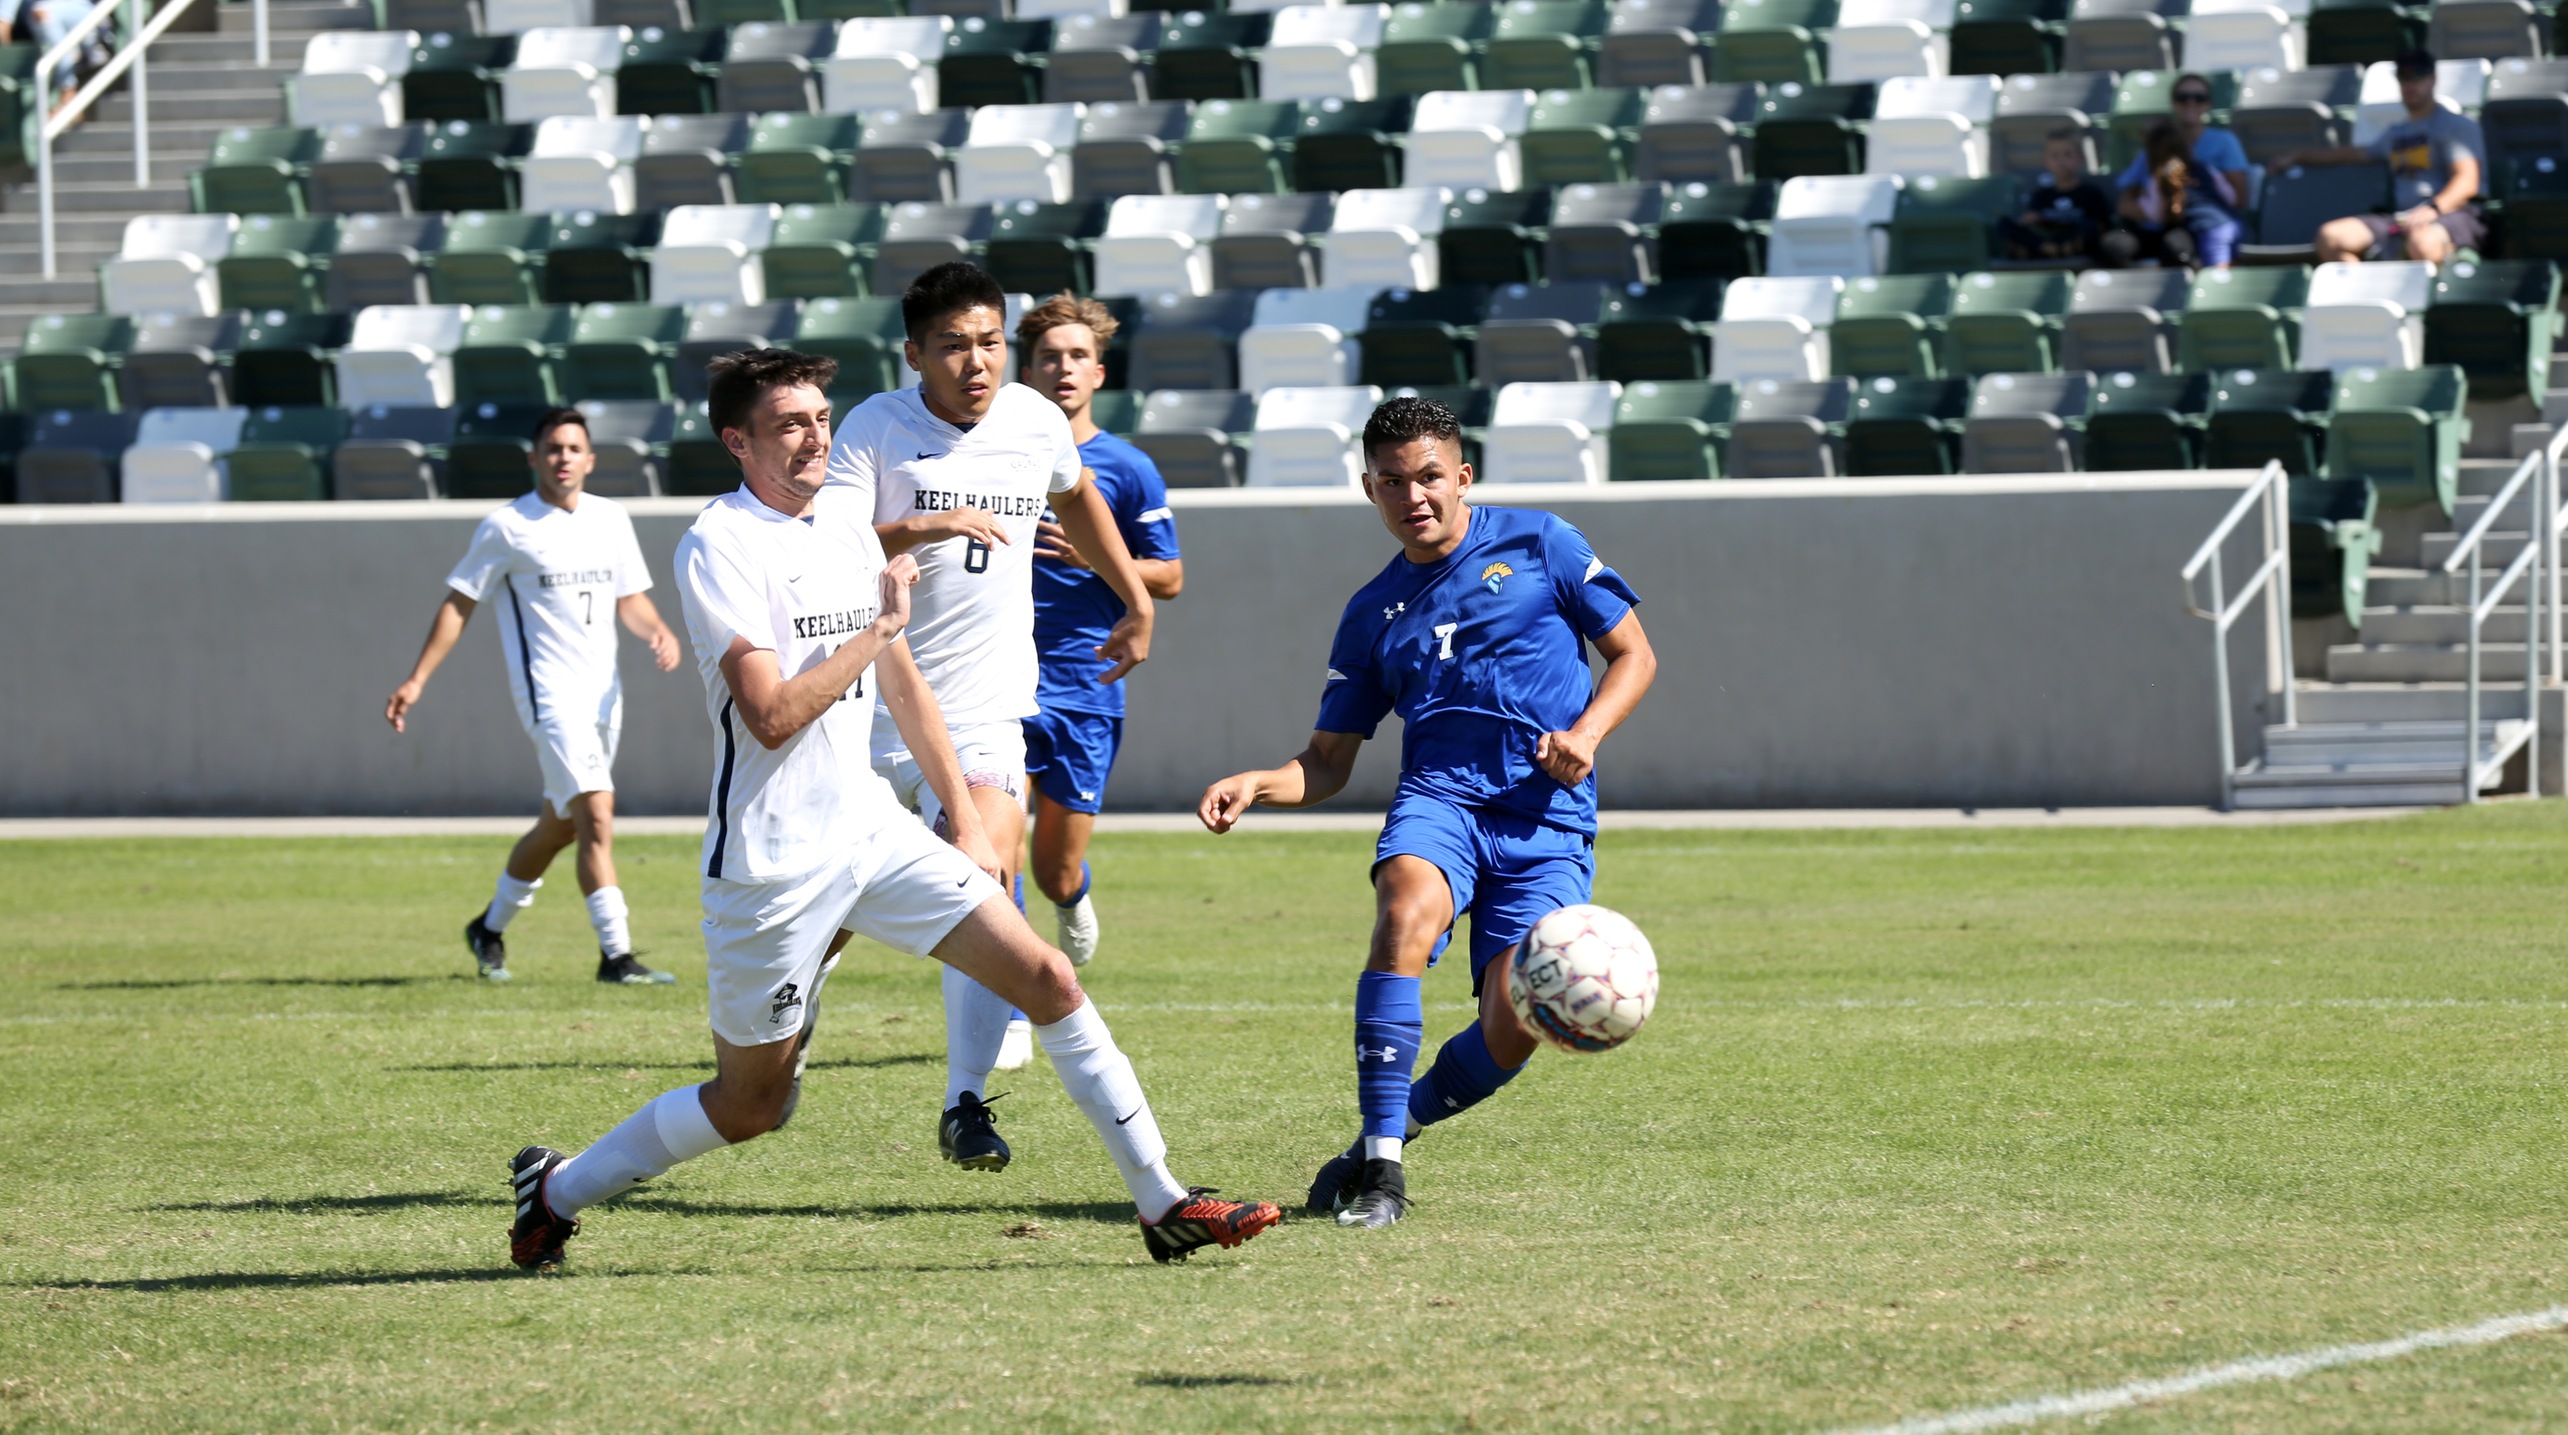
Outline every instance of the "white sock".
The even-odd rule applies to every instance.
[[[493,933],[502,933],[516,914],[531,904],[537,891],[543,884],[541,877],[529,882],[521,882],[503,871],[498,880],[494,897],[483,919],[485,927]]]
[[[704,1111],[697,1087],[690,1086],[663,1092],[591,1146],[555,1169],[546,1184],[547,1203],[556,1215],[569,1218],[585,1207],[621,1193],[683,1162],[727,1145]]]
[[[1085,1003],[1057,1023],[1034,1027],[1065,1089],[1097,1129],[1144,1218],[1155,1219],[1186,1198],[1188,1190],[1167,1171],[1165,1145],[1129,1060],[1122,1054],[1092,1003]]]
[[[1404,1144],[1403,1138],[1367,1136],[1363,1142],[1365,1160],[1385,1160],[1397,1163],[1402,1160]]]
[[[945,1109],[951,1109],[965,1091],[986,1099],[990,1074],[996,1065],[1012,1012],[1011,1004],[951,966],[942,968],[942,992],[946,1017],[949,1067]]]
[[[591,923],[597,935],[601,951],[607,954],[629,954],[632,949],[629,927],[629,910],[620,888],[611,886],[601,888],[586,897]]]

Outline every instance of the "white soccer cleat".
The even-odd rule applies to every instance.
[[[1013,1071],[1025,1067],[1031,1060],[1033,1052],[1032,1028],[1029,1020],[1020,1018],[1009,1021],[998,1055],[994,1070]]]
[[[1056,907],[1058,923],[1058,944],[1074,967],[1084,967],[1095,957],[1099,936],[1099,927],[1092,896],[1084,892],[1074,905]]]

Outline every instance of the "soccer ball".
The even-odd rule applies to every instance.
[[[1653,1009],[1659,986],[1658,968],[1649,940],[1630,920],[1604,907],[1583,903],[1558,909],[1538,922],[1518,948],[1507,974],[1507,995],[1520,1024],[1533,1035],[1571,1052],[1599,1052],[1618,1046],[1637,1033]]]

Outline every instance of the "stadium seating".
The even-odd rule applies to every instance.
[[[1386,4],[1290,4],[1275,11],[1270,36],[1260,55],[1258,94],[1273,99],[1372,99],[1376,92],[1375,51],[1381,46],[1390,9]]]
[[[2184,369],[2289,369],[2297,346],[2299,312],[2307,299],[2309,271],[2293,268],[2238,268],[2200,272],[2192,282],[2180,331],[2179,358]]]
[[[1736,394],[1731,385],[1696,381],[1643,380],[1622,385],[1609,435],[1610,477],[1613,481],[1680,481],[1721,477],[1719,450],[1725,445]]]
[[[473,309],[452,356],[455,400],[465,406],[485,402],[558,404],[563,390],[558,362],[576,321],[576,311],[568,305],[486,306]]]
[[[1441,280],[1441,235],[1455,193],[1444,186],[1349,191],[1341,196],[1334,212],[1321,259],[1322,281],[1335,286],[1372,285],[1388,288],[1435,289]]]
[[[324,277],[335,245],[339,221],[332,216],[302,217],[256,214],[244,217],[232,236],[232,244],[215,266],[221,309],[318,311],[326,307]]]
[[[117,501],[120,456],[131,447],[140,415],[92,410],[58,410],[36,414],[15,467],[16,503],[105,503]]]
[[[840,113],[883,108],[906,109],[924,113],[939,108],[938,65],[953,27],[952,18],[940,15],[849,19],[839,27],[831,52],[822,66],[822,103],[827,110]]]
[[[246,411],[238,442],[224,461],[226,498],[232,501],[317,501],[330,497],[332,456],[351,430],[348,411],[332,407],[268,407]]]
[[[462,343],[472,310],[462,303],[422,306],[385,306],[359,311],[347,344],[335,357],[339,395],[351,407],[379,404],[445,408],[454,405],[453,353]]]
[[[243,317],[234,313],[211,316],[158,313],[135,319],[116,368],[122,409],[136,413],[163,406],[193,407],[218,406],[230,402],[232,385],[227,361],[238,347]]]
[[[1485,438],[1480,481],[1493,484],[1528,482],[1604,483],[1611,458],[1608,443],[1620,386],[1606,381],[1576,382],[1512,382],[1498,388]]]
[[[1191,104],[1184,101],[1146,102],[1107,101],[1086,106],[1072,157],[1072,192],[1082,198],[1114,198],[1126,195],[1166,194],[1176,191],[1175,157],[1192,124]]]
[[[104,262],[99,272],[103,311],[126,315],[166,311],[212,315],[219,310],[218,264],[230,250],[239,222],[235,215],[179,215],[145,214],[128,221],[118,255]]]
[[[635,163],[639,160],[648,121],[640,117],[553,116],[538,123],[532,148],[519,165],[521,204],[531,210],[598,209],[621,214],[635,211]]]
[[[1138,431],[1130,437],[1160,468],[1169,488],[1233,487],[1241,483],[1245,446],[1239,439],[1255,424],[1256,398],[1238,391],[1164,390],[1149,392],[1142,402]]]
[[[1149,98],[1151,60],[1161,44],[1166,16],[1155,11],[1120,16],[1083,14],[1062,18],[1055,24],[1053,48],[1044,71],[1042,97],[1047,102],[1137,101]]]
[[[2054,368],[2062,317],[2068,309],[2072,279],[2062,271],[1979,272],[1967,275],[1954,287],[1951,311],[1945,321],[1945,367],[1948,372],[1973,376],[2004,372],[2045,372]]]
[[[289,78],[286,85],[290,113],[296,124],[315,127],[329,125],[388,126],[401,124],[405,116],[401,81],[408,73],[422,37],[411,31],[328,30],[316,35],[307,44],[300,73]]]
[[[2205,430],[2207,466],[2258,468],[2269,462],[2280,463],[2294,478],[2316,474],[2333,399],[2333,380],[2327,372],[2308,373],[2276,370],[2239,369],[2215,374]]]
[[[1843,0],[1829,40],[1827,68],[1829,80],[1836,83],[1888,80],[1897,77],[1935,77],[1949,72],[1949,33],[1955,18],[1955,0]]]
[[[1258,397],[1276,387],[1344,387],[1354,384],[1361,370],[1361,356],[1357,337],[1363,331],[1376,292],[1371,286],[1321,289],[1275,288],[1255,296],[1253,323],[1238,339],[1238,388]]]
[[[298,177],[316,160],[324,142],[319,131],[294,127],[255,130],[237,126],[219,133],[205,166],[190,176],[193,207],[199,213],[266,214],[298,215],[304,212],[307,197]],[[346,128],[356,133],[399,133]]]
[[[1975,383],[1963,434],[1963,471],[1969,473],[2066,472],[2083,467],[2084,426],[2092,375],[2079,373],[1998,373],[1982,375]]]
[[[1717,0],[1627,0],[1613,7],[1605,33],[1597,42],[1597,83],[1608,86],[1681,87],[1700,85],[1709,78],[1711,56],[1721,8]]]
[[[1640,117],[1634,144],[1633,176],[1645,181],[1734,183],[1747,178],[1749,161],[1744,136],[1752,125],[1762,101],[1758,85],[1716,84],[1693,87],[1666,85],[1650,92]]]
[[[2198,466],[2211,387],[2209,375],[2121,371],[2100,374],[2091,394],[2086,426],[2085,466],[2092,470],[2152,470]]]
[[[1885,227],[1891,222],[1903,183],[1897,176],[1857,175],[1840,177],[1797,177],[1784,182],[1773,214],[1766,272],[1776,275],[1827,275],[1853,277],[1885,273],[1888,245]]]
[[[2336,369],[2366,366],[2413,369],[2422,361],[2424,312],[2435,280],[2433,266],[2415,261],[2323,264],[2312,273],[2301,325],[2300,366],[2311,369]]]
[[[2174,367],[2177,320],[2184,311],[2191,281],[2185,270],[2171,269],[2154,270],[2090,270],[2077,277],[2062,325],[2061,365],[2064,369],[2115,372],[2166,373]]]
[[[2424,363],[2457,365],[2467,378],[2471,392],[2485,396],[2544,395],[2549,391],[2552,354],[2562,331],[2559,269],[2550,262],[2473,261],[2464,259],[2445,265],[2437,275],[2424,326]]]
[[[1606,298],[1606,286],[1593,282],[1566,281],[1557,283],[1504,285],[1491,294],[1477,330],[1473,367],[1478,383],[1495,391],[1516,383],[1540,384],[1585,381],[1593,376],[1593,335]]]
[[[1259,296],[1241,290],[1196,296],[1164,291],[1138,303],[1132,335],[1119,334],[1113,345],[1126,350],[1128,384],[1144,389],[1202,388],[1227,390],[1243,388],[1238,364],[1238,341],[1254,319]]]
[[[1257,399],[1246,484],[1253,487],[1355,487],[1360,479],[1361,461],[1356,444],[1367,418],[1383,397],[1381,388],[1367,385],[1329,388],[1277,388]]]
[[[410,174],[426,152],[432,127],[422,124],[391,128],[339,126],[321,137],[319,148],[305,169],[301,187],[304,207],[315,213],[350,215],[404,215],[414,210]],[[207,202],[200,209],[244,211],[235,204]],[[288,157],[277,155],[273,174],[281,182]],[[209,173],[204,187],[210,202],[214,182]]]
[[[1866,172],[1874,174],[1973,177],[1987,175],[1989,161],[1987,127],[1995,115],[1997,80],[1990,75],[1963,75],[1944,78],[1901,76],[1881,84],[1868,136]]]
[[[1411,185],[1439,185],[1508,191],[1518,189],[1523,171],[1520,138],[1531,122],[1535,92],[1529,89],[1466,92],[1441,91],[1419,98],[1405,147],[1405,182]]]
[[[1631,283],[1608,295],[1596,322],[1595,371],[1602,379],[1627,383],[1637,380],[1700,380],[1709,373],[1710,340],[1723,303],[1723,285],[1717,280],[1680,280],[1654,286]]]
[[[1829,333],[1846,281],[1833,275],[1745,278],[1733,282],[1726,292],[1722,316],[1713,328],[1713,378],[1732,382],[1768,378],[1815,381],[1831,373],[1831,339]]]
[[[2461,447],[2471,426],[2462,415],[2467,395],[2467,379],[2456,365],[2434,365],[2416,369],[2357,368],[2337,374],[2321,472],[2329,482],[2364,482],[2393,503],[2433,502],[2449,513],[2456,495]]]
[[[1844,430],[1844,472],[1851,477],[1950,473],[1957,470],[1958,441],[1968,410],[1971,386],[1966,379],[1884,375],[1857,381]]]
[[[1938,322],[1951,312],[1954,284],[1947,273],[1856,278],[1841,291],[1829,336],[1831,372],[1840,376],[1933,376],[1941,372]]]
[[[225,496],[222,463],[237,446],[246,414],[244,409],[217,407],[160,407],[140,415],[133,446],[123,454],[120,501],[127,503],[182,503],[219,501]]]
[[[1730,477],[1756,479],[1834,477],[1840,472],[1837,447],[1852,408],[1853,384],[1845,379],[1762,379],[1739,384],[1727,445],[1727,469]]]
[[[615,114],[617,100],[615,74],[632,34],[626,27],[545,27],[520,35],[513,60],[500,75],[501,118],[511,123],[529,123],[556,116],[606,117]]]

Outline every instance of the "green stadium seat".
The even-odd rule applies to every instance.
[[[1091,420],[1103,431],[1127,438],[1138,430],[1143,398],[1142,393],[1129,389],[1101,389],[1092,396],[1090,411]]]
[[[1778,185],[1768,182],[1726,184],[1694,181],[1674,186],[1662,211],[1660,230],[1660,272],[1663,279],[1744,277],[1763,273],[1767,228],[1773,216]]]
[[[336,402],[336,369],[331,355],[347,341],[352,316],[344,314],[298,314],[268,310],[245,318],[232,359],[231,401],[249,407],[329,406]]]
[[[330,457],[349,434],[350,417],[342,408],[311,406],[285,407],[269,406],[248,413],[239,444],[225,460],[227,497],[234,501],[320,501],[330,497]]]
[[[160,313],[137,317],[117,375],[124,410],[138,412],[157,407],[221,407],[231,400],[230,362],[239,341],[244,316],[235,312],[211,316]]]
[[[1831,373],[1840,376],[1935,376],[1939,371],[1940,323],[1951,310],[1954,284],[1952,275],[1939,273],[1866,277],[1848,280],[1840,296],[1835,320],[1830,329]]]
[[[301,312],[323,312],[326,308],[326,278],[338,240],[339,219],[335,216],[298,217],[263,213],[246,216],[234,235],[231,248],[216,265],[224,308],[239,310],[285,309]]]
[[[728,35],[721,29],[678,30],[655,27],[638,29],[626,46],[616,77],[618,114],[633,115],[700,115],[715,112],[717,75]]]
[[[840,204],[847,199],[850,156],[858,148],[863,122],[859,116],[778,112],[758,116],[752,127],[748,148],[734,160],[735,188],[740,203]]]
[[[1971,399],[1971,383],[1967,379],[1884,375],[1858,380],[1845,428],[1846,474],[1855,477],[1948,474],[1958,470],[1958,446]]]
[[[1554,202],[1554,192],[1548,187],[1514,191],[1491,191],[1475,187],[1458,193],[1445,210],[1444,228],[1438,238],[1440,284],[1519,284],[1539,280],[1545,235]]]
[[[2294,618],[2327,618],[2340,615],[2359,630],[2366,601],[2369,564],[2382,547],[2382,535],[2375,525],[2378,497],[2368,483],[2296,478],[2290,482],[2288,500],[2288,537],[2291,571],[2290,609]]]
[[[1824,31],[1835,24],[1838,0],[1740,0],[1725,7],[1713,55],[1713,78],[1718,81],[1794,82],[1815,86],[1824,79]]]
[[[34,74],[41,48],[30,44],[0,45],[0,162],[14,165],[26,163],[25,139],[28,119],[43,108],[37,98]]]
[[[2435,282],[2425,320],[2424,360],[2429,364],[2457,364],[2467,376],[2472,393],[2497,399],[2527,393],[2538,399],[2548,393],[2552,355],[2564,325],[2558,309],[2561,287],[2558,267],[2550,261],[2477,261],[2463,259],[2444,265]]]
[[[735,27],[759,23],[792,23],[802,19],[796,0],[693,0],[692,16],[699,27],[727,32]]]
[[[701,403],[707,398],[709,378],[705,368],[715,356],[745,348],[790,346],[799,318],[800,304],[793,299],[772,299],[762,304],[738,304],[723,300],[689,305],[686,327],[673,368],[672,389],[680,403]]]
[[[1294,101],[1216,99],[1196,105],[1176,161],[1177,189],[1185,193],[1284,193],[1293,189],[1291,167],[1294,139],[1302,124],[1301,106]]]
[[[422,147],[415,171],[414,188],[417,208],[429,212],[500,211],[514,209],[518,200],[514,160],[531,147],[532,130],[530,126],[451,120],[436,127]]]
[[[2061,318],[2067,311],[2073,277],[2059,270],[1968,274],[1955,285],[1952,309],[1946,321],[1945,363],[1947,372],[1967,375],[2046,372],[2054,368]]]
[[[98,314],[47,314],[28,322],[19,356],[13,361],[8,407],[23,412],[63,410],[114,411],[119,408],[117,373],[121,357],[132,341],[132,321],[122,316]]]
[[[458,408],[453,436],[447,448],[445,491],[449,498],[480,500],[510,500],[533,490],[531,463],[533,426],[545,409],[544,405],[485,403]]]
[[[1443,90],[1475,89],[1479,53],[1495,27],[1498,7],[1485,0],[1406,0],[1393,7],[1375,54],[1377,93],[1386,96],[1415,96]]]
[[[2094,471],[2132,471],[2194,468],[2200,464],[2205,417],[2210,401],[2210,375],[2126,371],[2100,375],[2090,397],[2087,420],[2086,467]]]
[[[410,68],[402,78],[403,116],[412,121],[496,122],[502,119],[501,74],[508,69],[516,54],[516,35],[477,35],[461,31],[442,30],[427,35],[412,55]]]
[[[1612,15],[1606,0],[1507,0],[1499,6],[1496,24],[1484,48],[1478,69],[1481,87],[1493,89],[1577,89],[1591,85],[1598,45]]]
[[[898,298],[821,298],[806,304],[794,344],[798,349],[836,359],[840,368],[831,392],[835,404],[842,396],[855,400],[899,387],[904,368],[902,355],[906,336]]]
[[[2272,370],[2240,369],[2215,373],[2206,427],[2204,465],[2213,468],[2262,468],[2266,462],[2278,462],[2295,478],[2321,474],[2321,459],[2335,385],[2330,374]]]
[[[2173,368],[2177,326],[2192,283],[2187,272],[2179,267],[2166,269],[2090,270],[2078,276],[2063,328],[2062,368],[2100,372],[2166,372]]]
[[[569,305],[494,305],[478,307],[465,326],[463,341],[452,357],[456,401],[467,406],[485,402],[555,404],[562,402],[562,388],[556,364],[570,338],[578,313]]]
[[[544,275],[545,303],[628,303],[641,301],[648,297],[649,251],[657,238],[662,216],[657,213],[618,215],[582,210],[552,216],[553,224]]]
[[[1621,183],[1632,174],[1635,135],[1644,106],[1644,93],[1636,89],[1601,89],[1593,90],[1553,90],[1542,94],[1533,109],[1528,128],[1519,141],[1526,184]]]
[[[1954,75],[1989,74],[2003,76],[2025,73],[2053,73],[2059,69],[2064,23],[2067,12],[2066,0],[1959,0],[1948,36],[1949,70]]]
[[[550,215],[476,211],[455,214],[446,226],[430,270],[430,296],[435,303],[522,305],[543,302],[544,276],[554,230]]]
[[[2399,54],[2426,46],[2429,7],[2405,5],[2393,0],[2313,0],[2305,21],[2307,33],[2306,61],[2310,65],[2368,64],[2396,59]]]
[[[1648,379],[1627,383],[1618,399],[1609,441],[1610,481],[1672,481],[1720,478],[1722,474],[1719,453],[1736,403],[1732,385],[1697,379],[1680,381]]]
[[[885,231],[887,206],[876,204],[819,205],[799,203],[784,207],[764,258],[767,293],[776,298],[854,297],[863,294],[873,251]]]
[[[1365,101],[1328,98],[1303,102],[1291,157],[1292,187],[1298,191],[1342,193],[1347,190],[1398,187],[1405,158],[1401,138],[1408,130],[1415,101],[1407,96]]]
[[[223,130],[215,140],[206,165],[189,176],[195,211],[203,213],[298,215],[307,211],[301,181],[304,169],[320,152],[321,136],[317,130],[301,128],[256,129],[239,127]]]
[[[406,214],[413,209],[411,173],[424,152],[433,127],[427,124],[406,124],[398,127],[376,128],[352,126],[333,127],[323,135],[319,152],[307,167],[302,187],[308,212],[350,215]]]
[[[1889,230],[1889,269],[1906,275],[1979,269],[2002,255],[1995,223],[2015,211],[2021,186],[2014,178],[1965,178],[1920,175],[1899,192]]]
[[[669,496],[708,497],[726,494],[740,487],[742,480],[738,463],[712,428],[703,402],[685,405],[678,414],[668,444],[663,476],[663,492]]]
[[[1257,51],[1267,40],[1272,25],[1272,13],[1231,13],[1210,9],[1188,9],[1167,17],[1153,64],[1152,92],[1157,98],[1244,99],[1256,95]]]
[[[2568,165],[2563,165],[2561,157],[2542,156],[2517,166],[2504,187],[2503,254],[2510,259],[2549,259],[2568,263]]]
[[[563,368],[574,400],[644,400],[666,403],[672,392],[669,370],[685,337],[688,316],[682,306],[619,302],[592,303],[579,312],[563,351]]]
[[[1469,384],[1478,321],[1487,306],[1490,291],[1484,286],[1447,283],[1442,289],[1423,291],[1392,289],[1377,296],[1371,304],[1361,339],[1361,383],[1388,388],[1405,385],[1430,387]]]
[[[2432,501],[2448,514],[2456,494],[2461,449],[2472,425],[2464,415],[2470,386],[2463,369],[2453,364],[2430,364],[2414,371],[2362,368],[2338,372],[2322,473],[2331,482],[2365,481],[2394,506]]]
[[[947,107],[1036,103],[1040,100],[1045,57],[1051,42],[1051,20],[996,20],[975,16],[959,21],[948,35],[939,67],[939,101]]]
[[[1829,85],[1788,82],[1769,85],[1757,109],[1752,147],[1754,171],[1760,179],[1778,182],[1795,177],[1861,174],[1865,166],[1864,122],[1872,116],[1876,87],[1870,83]],[[1769,7],[1783,0],[1764,0]]]
[[[2290,369],[2296,349],[2299,314],[2306,301],[2310,271],[2296,267],[2237,267],[2199,272],[2193,281],[2179,331],[2179,367],[2186,369]]]
[[[1719,315],[1725,285],[1722,280],[1669,281],[1656,286],[1629,284],[1608,298],[1599,316],[1596,341],[1598,377],[1614,382],[1702,380],[1708,375],[1711,330]]]
[[[1763,101],[1763,87],[1755,84],[1721,84],[1686,87],[1668,86],[1647,92],[1635,136],[1634,173],[1638,178],[1682,184],[1690,182],[1737,183],[1749,175],[1748,150],[1743,138]]]
[[[1090,287],[1092,241],[1103,234],[1110,204],[1102,200],[1073,200],[1058,205],[1022,200],[1000,205],[985,250],[986,267],[1007,292],[1047,294],[1068,290],[1085,294]]]

